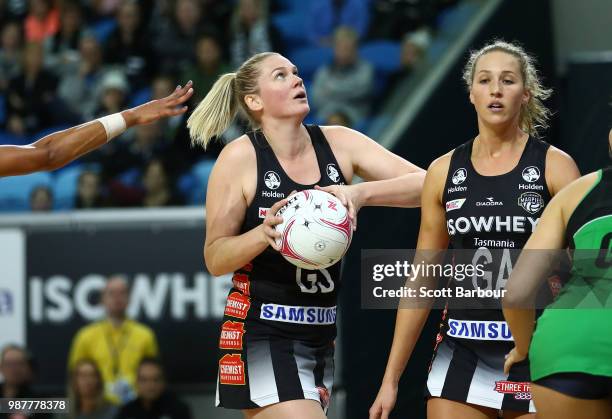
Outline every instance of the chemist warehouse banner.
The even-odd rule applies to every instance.
[[[50,388],[63,388],[65,382],[66,362],[72,338],[80,327],[104,316],[99,294],[107,275],[118,273],[127,275],[132,289],[128,311],[130,316],[152,327],[157,337],[169,381],[176,384],[194,385],[213,384],[216,380],[219,327],[231,281],[230,277],[215,278],[206,272],[202,257],[203,239],[203,225],[196,228],[138,229],[105,229],[97,231],[30,231],[26,237],[26,293],[27,344],[39,362],[39,383]]]

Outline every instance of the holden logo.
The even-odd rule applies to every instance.
[[[531,214],[535,214],[543,208],[544,204],[542,197],[538,193],[532,192],[526,192],[521,194],[518,200],[518,205]]]
[[[280,185],[280,178],[278,174],[276,172],[272,171],[267,171],[264,176],[264,180],[265,184],[268,188],[273,190],[278,188]]]
[[[452,183],[455,185],[459,185],[463,183],[466,179],[467,177],[467,173],[466,169],[462,168],[458,168],[453,174],[452,179]]]
[[[328,164],[326,169],[328,177],[334,182],[336,183],[339,181],[340,177],[339,173],[334,164]]]
[[[527,182],[533,182],[537,181],[540,177],[540,172],[537,166],[530,166],[528,167],[527,167],[522,171],[522,175],[523,179]]]

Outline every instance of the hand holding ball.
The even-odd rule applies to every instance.
[[[275,227],[282,235],[277,242],[280,247],[280,253],[291,263],[301,268],[311,270],[326,268],[336,263],[344,256],[351,242],[353,229],[346,207],[333,195],[323,191],[311,189],[299,192],[289,197],[288,202],[277,212],[276,216],[282,216],[283,222]]]

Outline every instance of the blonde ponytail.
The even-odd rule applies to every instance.
[[[227,128],[231,123],[237,112],[238,106],[234,85],[236,73],[226,73],[219,77],[203,100],[198,105],[190,116],[187,121],[187,126],[189,130],[192,146],[200,145],[205,149],[212,138],[220,136]]]
[[[251,113],[243,100],[246,95],[259,93],[258,80],[260,73],[259,65],[265,58],[277,54],[273,52],[265,52],[254,55],[241,65],[235,73],[226,73],[217,80],[209,92],[196,108],[188,119],[187,124],[192,141],[192,145],[200,145],[205,148],[212,138],[220,136],[229,126],[241,107],[253,126],[257,126],[259,122]]]

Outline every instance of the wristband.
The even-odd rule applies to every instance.
[[[126,122],[123,116],[119,113],[115,113],[97,119],[104,127],[107,137],[107,142],[123,133],[127,127]]]

